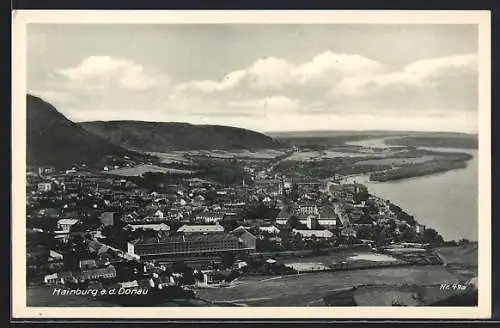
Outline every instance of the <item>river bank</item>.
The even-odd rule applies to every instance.
[[[409,214],[414,216],[418,222],[436,230],[447,240],[458,240],[464,238],[477,241],[478,235],[478,151],[473,149],[437,148],[422,147],[421,149],[427,149],[442,152],[458,152],[470,154],[472,157],[464,168],[398,180],[380,182],[371,180],[368,174],[352,176],[346,179],[347,182],[357,182],[366,186],[371,194],[390,201],[402,208]],[[366,146],[375,147],[385,146],[382,139],[368,140]],[[362,142],[356,142],[357,146]]]

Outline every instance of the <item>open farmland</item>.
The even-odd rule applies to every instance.
[[[358,248],[351,248],[339,249],[332,251],[326,255],[322,255],[306,256],[298,258],[296,257],[287,259],[279,260],[286,265],[298,263],[321,263],[322,265],[329,266],[332,264],[339,263],[347,261],[351,262],[362,261],[384,261],[397,260],[389,256],[382,254],[378,254],[371,251],[368,247],[363,246]]]
[[[193,171],[185,170],[170,168],[147,164],[143,164],[132,167],[128,167],[111,170],[102,172],[110,175],[127,176],[141,176],[148,172],[153,172],[173,174],[190,174],[195,172]]]
[[[387,158],[375,159],[365,160],[359,161],[354,164],[358,165],[404,165],[419,164],[434,160],[434,156],[422,156],[420,157],[397,158]]]
[[[289,161],[306,161],[326,159],[336,158],[343,157],[365,157],[373,154],[358,152],[345,152],[330,150],[326,150],[324,151],[305,151],[295,152],[289,156],[283,159]]]
[[[472,245],[460,246],[455,246],[441,247],[436,249],[437,254],[438,253],[445,263],[450,264],[459,264],[476,265],[477,267],[478,261],[478,248],[477,244],[470,244]]]
[[[153,152],[149,152],[148,154],[158,157],[161,163],[167,164],[176,163],[190,164],[192,162],[188,160],[188,159],[184,157],[184,152],[176,151],[172,152],[165,153]]]
[[[183,152],[176,152],[178,153],[182,153],[188,156],[205,156],[214,158],[229,159],[235,158],[238,159],[273,159],[277,157],[285,154],[285,152],[279,150],[269,149],[264,149],[252,151],[247,149],[225,150],[219,150],[215,149],[213,150],[194,150]]]
[[[369,269],[345,271],[311,273],[272,277],[268,276],[257,276],[245,277],[233,283],[231,287],[197,291],[198,296],[207,300],[245,303],[251,306],[296,306],[321,305],[323,296],[334,290],[351,286],[370,284],[383,285],[396,285],[409,284],[430,285],[457,281],[456,277],[442,266],[416,266],[412,267],[398,267],[378,269]]]

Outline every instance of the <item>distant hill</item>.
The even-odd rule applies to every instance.
[[[69,120],[63,115],[52,105],[37,97],[27,94],[27,165],[51,165],[61,168],[67,167],[75,163],[84,163],[90,166],[99,165],[104,162],[105,155],[116,156],[128,156],[132,158],[143,158],[143,156],[107,142],[85,130],[77,124]]]
[[[229,149],[254,149],[273,148],[279,146],[279,143],[268,136],[254,131],[234,127],[213,125],[194,125],[186,123],[156,122],[130,121],[95,121],[79,123],[84,129],[114,144],[128,149],[153,152],[162,152],[174,150]]]

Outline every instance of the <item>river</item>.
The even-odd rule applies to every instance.
[[[372,182],[367,175],[352,178],[357,182],[364,184],[369,188],[370,193],[391,201],[415,217],[418,222],[436,230],[447,240],[466,238],[470,240],[478,240],[478,173],[477,150],[465,149],[431,148],[437,151],[451,151],[468,153],[474,156],[468,163],[467,168],[451,170],[446,172],[413,178],[386,182]],[[348,143],[352,145],[359,145],[367,147],[389,147],[383,143],[385,138],[377,138]]]

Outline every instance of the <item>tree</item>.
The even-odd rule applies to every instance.
[[[363,187],[360,187],[359,191],[355,196],[355,201],[356,203],[360,203],[360,202],[368,200],[369,196],[368,189]]]
[[[401,229],[401,235],[400,237],[402,241],[407,242],[414,242],[418,239],[414,230],[406,226],[403,226],[399,229]]]
[[[293,215],[289,218],[288,223],[292,229],[303,229],[304,227],[304,225],[300,223],[298,216],[294,215]]]
[[[180,282],[182,284],[193,284],[195,281],[194,270],[190,267],[183,261],[177,261],[172,264],[171,271],[174,272],[179,273],[183,276]]]
[[[293,201],[297,201],[299,197],[299,192],[298,185],[295,183],[293,183],[291,187],[290,194],[290,199]]]
[[[429,228],[425,230],[422,237],[424,243],[427,243],[433,245],[439,245],[443,243],[444,241],[441,235],[435,230],[431,228]]]
[[[235,262],[235,257],[233,253],[231,252],[226,252],[222,257],[222,268],[230,268]]]

